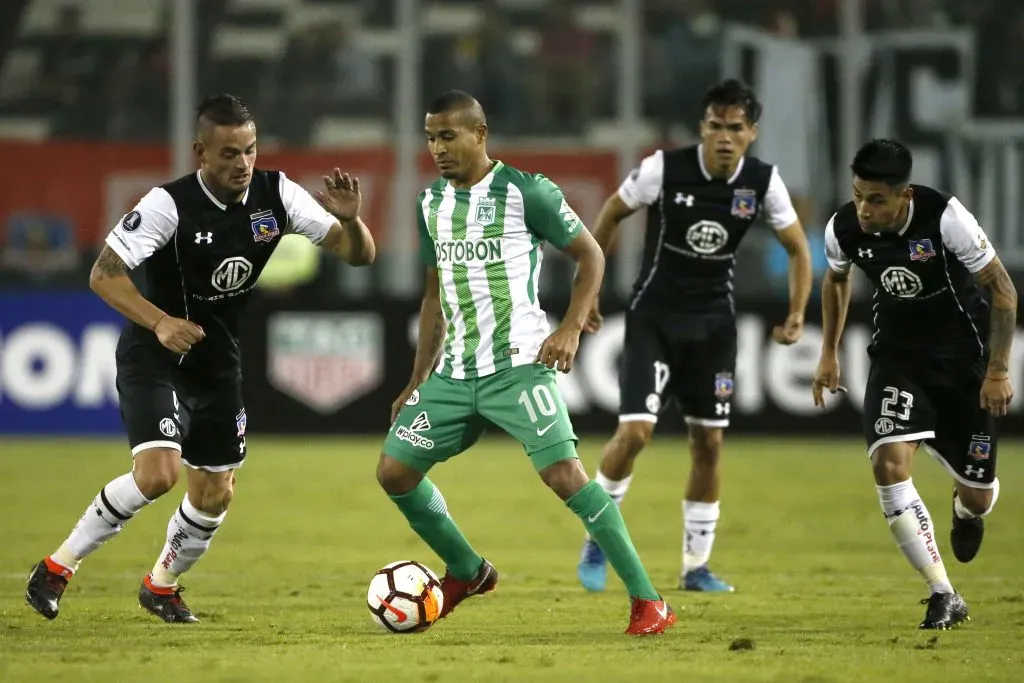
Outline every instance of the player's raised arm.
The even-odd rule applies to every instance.
[[[809,247],[804,230],[795,210],[789,193],[777,169],[773,168],[771,177],[765,196],[765,209],[768,223],[774,228],[776,238],[785,249],[789,258],[789,309],[785,324],[773,328],[773,340],[781,344],[792,344],[799,340],[802,333],[806,309],[812,287],[812,264]]]
[[[170,316],[143,296],[128,275],[129,270],[136,267],[169,241],[177,228],[177,211],[173,200],[165,190],[154,187],[120,222],[110,233],[103,248],[91,270],[89,281],[91,289],[113,308],[137,324],[154,332],[163,346],[177,353],[185,354],[206,335],[202,329],[190,321]]]
[[[989,360],[980,395],[981,406],[996,416],[1005,415],[1013,395],[1009,374],[1009,362],[1015,329],[1018,299],[1016,290],[1009,275],[997,255],[994,248],[976,219],[957,198],[952,197],[939,223],[944,246],[972,273],[978,283],[989,291],[991,299],[990,325],[988,341],[989,349]]]
[[[832,394],[839,390],[840,370],[838,360],[839,344],[847,316],[851,293],[849,274],[852,264],[850,260],[843,252],[835,236],[833,225],[834,215],[826,227],[825,245],[829,268],[825,274],[822,286],[822,347],[819,363],[812,382],[812,389],[815,405],[824,407],[823,389],[828,388]]]
[[[312,242],[333,253],[337,254],[347,263],[354,266],[371,265],[375,259],[375,245],[372,235],[360,216],[362,198],[358,179],[335,168],[330,175],[323,177],[325,190],[316,192],[315,199],[302,187],[280,174],[282,201],[289,215],[289,231],[306,236]]]

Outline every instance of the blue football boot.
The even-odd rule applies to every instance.
[[[602,550],[594,540],[588,537],[585,541],[576,573],[581,584],[587,591],[598,592],[605,590],[607,574],[606,558]]]
[[[734,592],[735,588],[718,578],[709,570],[707,566],[702,566],[680,575],[679,588],[687,591],[710,592]]]

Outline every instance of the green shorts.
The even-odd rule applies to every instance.
[[[574,456],[575,448],[551,448],[570,441],[574,447],[577,441],[565,404],[557,387],[555,371],[537,363],[507,369],[479,378],[456,380],[433,374],[414,392],[400,411],[385,440],[383,452],[424,474],[434,465],[466,450],[476,442],[488,426],[495,426],[519,441],[538,471],[560,460]]]

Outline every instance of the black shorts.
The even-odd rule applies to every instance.
[[[245,428],[246,418],[239,375],[229,376],[221,380],[204,379],[201,386],[165,359],[143,352],[138,346],[126,350],[118,349],[116,386],[120,403],[120,413],[127,432],[133,456],[146,449],[161,447],[179,450],[186,465],[195,469],[211,471],[225,471],[241,466],[246,456]]]
[[[619,420],[656,422],[662,409],[673,399],[678,403],[687,424],[724,428],[729,425],[737,350],[736,320],[730,316],[717,316],[713,318],[671,321],[656,318],[650,314],[632,311],[627,314],[624,346],[619,375],[620,403]]]
[[[978,488],[991,488],[996,477],[997,444],[996,423],[990,413],[981,408],[979,397],[986,367],[985,359],[943,360],[909,359],[877,354],[872,359],[864,400],[864,432],[870,457],[881,444],[906,441],[921,441],[926,449],[961,483]]]

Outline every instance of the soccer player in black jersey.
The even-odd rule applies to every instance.
[[[871,361],[863,407],[863,427],[883,515],[901,551],[926,581],[930,592],[921,629],[944,629],[968,619],[968,607],[950,583],[939,552],[935,525],[911,478],[911,463],[920,444],[942,464],[954,479],[951,548],[960,562],[970,562],[979,550],[984,532],[984,519],[992,510],[1000,493],[996,476],[997,434],[995,418],[1005,415],[1013,394],[1008,371],[1017,307],[1017,293],[987,236],[974,217],[956,197],[910,181],[913,158],[905,146],[892,140],[874,140],[864,145],[853,159],[853,201],[842,206],[827,225],[825,240],[829,266],[823,285],[823,348],[812,386],[815,405],[824,405],[824,389],[834,393],[839,389],[838,347],[850,299],[849,271],[856,264],[874,285],[874,333],[868,350]]]
[[[194,147],[200,170],[153,189],[112,229],[90,275],[90,288],[129,320],[116,349],[117,392],[133,458],[133,470],[104,485],[64,542],[31,570],[26,591],[27,603],[48,619],[56,618],[65,587],[83,559],[119,533],[136,513],[173,488],[185,464],[187,492],[168,525],[166,542],[152,570],[143,580],[138,599],[143,607],[168,623],[198,621],[181,599],[178,578],[200,560],[223,521],[233,495],[234,471],[246,458],[246,417],[241,391],[239,321],[245,302],[283,234],[299,233],[354,266],[372,263],[376,247],[360,216],[361,194],[358,181],[335,169],[315,199],[281,172],[256,169],[257,143],[255,122],[244,104],[230,94],[206,99],[199,108]],[[142,292],[133,283],[128,271],[142,267]]]
[[[702,144],[680,149],[660,150],[645,158],[605,203],[596,223],[595,237],[606,253],[614,242],[620,220],[645,207],[647,222],[643,259],[627,312],[624,351],[619,381],[621,399],[618,429],[605,447],[596,479],[618,504],[631,484],[634,460],[650,440],[666,400],[676,399],[688,425],[692,466],[683,504],[684,527],[681,589],[710,592],[730,592],[734,588],[711,572],[708,565],[720,510],[720,456],[724,428],[729,425],[737,348],[735,308],[732,292],[737,247],[757,218],[762,216],[789,255],[789,316],[773,332],[774,341],[789,345],[799,340],[812,283],[811,260],[806,238],[777,167],[745,153],[755,138],[762,107],[749,87],[734,79],[711,88],[703,100],[705,114],[701,124]],[[607,563],[598,545],[587,537],[576,573],[587,590],[604,589]],[[597,308],[591,313],[588,331],[594,331],[602,320]]]

